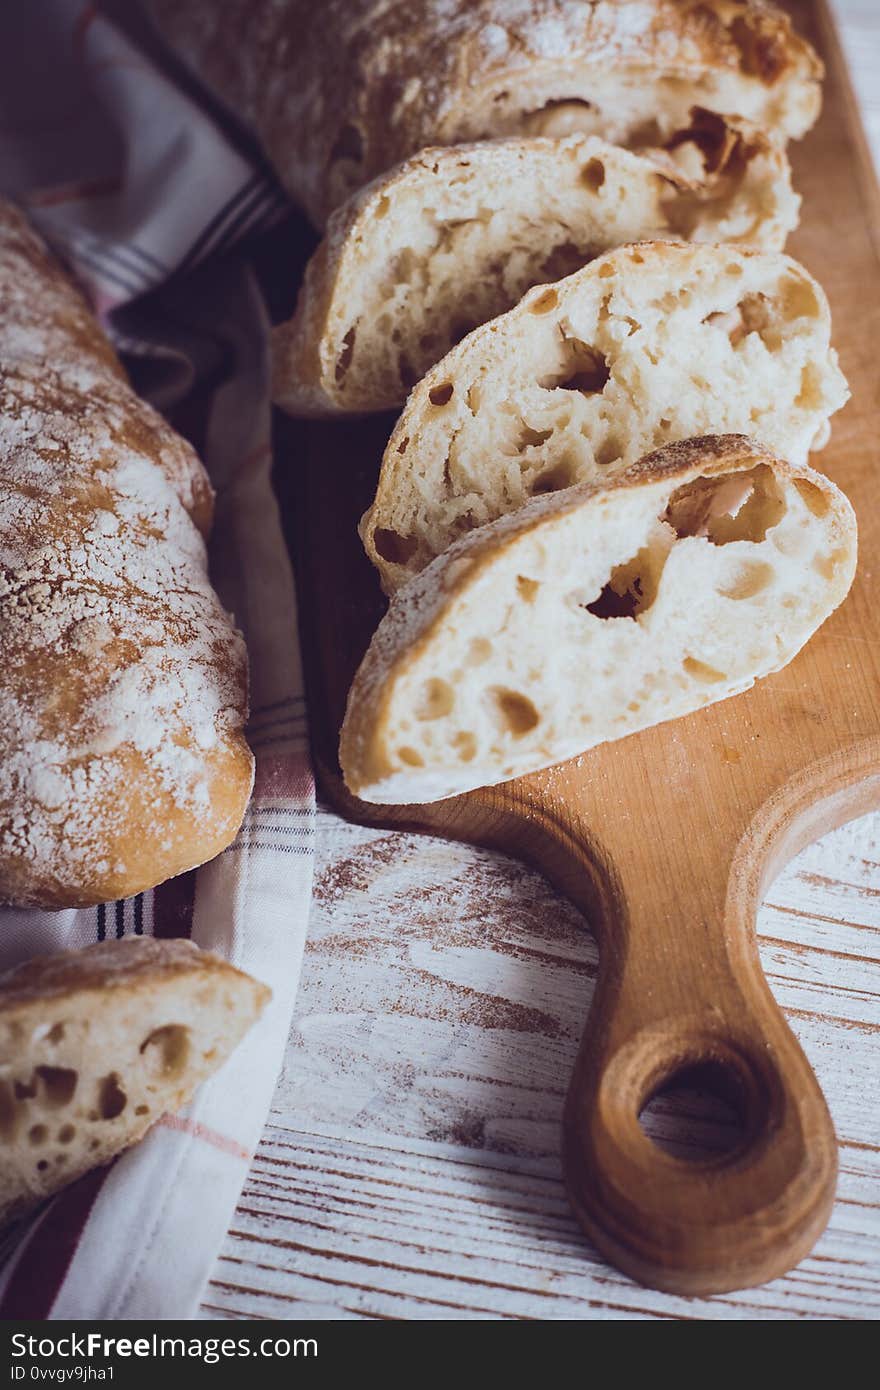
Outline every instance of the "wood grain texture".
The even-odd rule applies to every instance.
[[[711,847],[714,835],[718,843],[718,835],[729,830],[732,819],[745,831],[756,804],[739,794],[730,795],[730,786],[741,787],[743,783],[737,767],[745,760],[749,767],[757,765],[764,780],[762,785],[776,791],[788,776],[806,767],[842,737],[844,742],[848,739],[853,743],[864,742],[872,733],[871,719],[876,717],[876,705],[872,703],[873,693],[876,689],[876,670],[872,676],[868,669],[870,662],[865,660],[873,655],[870,643],[870,624],[872,617],[866,594],[861,610],[851,616],[851,622],[842,624],[838,619],[823,635],[826,666],[830,667],[829,653],[844,653],[833,665],[847,669],[848,651],[854,649],[857,653],[861,642],[865,647],[860,660],[849,662],[849,670],[854,674],[843,679],[850,682],[856,697],[853,701],[841,701],[838,695],[836,678],[823,685],[822,676],[816,674],[817,668],[806,668],[797,675],[797,666],[768,683],[763,689],[768,692],[774,687],[772,694],[767,694],[763,708],[754,712],[754,719],[746,734],[752,746],[746,748],[749,758],[744,759],[742,751],[744,747],[742,716],[737,718],[732,713],[736,706],[742,706],[747,701],[739,701],[721,707],[716,711],[707,711],[697,719],[704,721],[702,744],[706,751],[705,766],[700,769],[700,776],[706,779],[703,791],[708,788],[712,799],[707,803],[727,808],[727,815],[719,818],[725,822],[722,828],[703,816],[699,829],[702,842],[703,860],[696,856],[696,863],[705,863],[706,842]],[[694,786],[692,756],[688,756],[687,742],[681,732],[682,726],[678,725],[665,729],[663,740],[650,745],[642,769],[649,769],[651,775],[643,771],[641,782],[643,796],[637,803],[637,830],[642,837],[650,840],[652,824],[662,823],[669,833],[654,867],[653,880],[658,885],[669,884],[667,865],[670,855],[676,852],[668,847],[678,834],[676,883],[669,885],[670,892],[666,902],[652,902],[651,907],[654,923],[659,915],[668,917],[671,925],[675,918],[676,929],[680,932],[681,898],[682,883],[691,888],[691,900],[696,901],[702,885],[706,884],[706,876],[694,871],[695,856],[692,851],[695,843],[694,830],[685,831],[686,822],[684,818],[689,802],[694,800]],[[835,438],[835,445],[823,461],[835,477],[851,490],[859,490],[859,477],[863,476],[867,490],[869,460],[867,442],[863,440],[859,454],[859,433],[865,424],[865,413],[875,408],[876,391],[871,388],[871,374],[873,367],[855,335],[842,335],[838,327],[837,337],[844,347],[844,365],[853,379],[861,375],[866,390],[859,393],[855,413],[852,407],[839,426]],[[852,170],[852,162],[846,158],[847,144],[841,134],[842,126],[836,130],[826,120],[822,130],[813,138],[814,142],[820,138],[825,141],[822,157],[817,154],[815,146],[811,156],[809,142],[797,153],[801,163],[798,171],[800,184],[807,197],[808,205],[815,204],[818,213],[830,202],[838,214],[846,199],[841,180],[846,183],[846,169]],[[856,274],[851,260],[847,266],[830,266],[822,254],[822,216],[818,216],[812,223],[808,222],[803,236],[793,248],[824,281],[830,292],[833,306],[837,304],[839,322],[845,294],[851,300],[854,290],[861,291],[860,309],[873,311],[876,306],[865,303],[865,288],[870,282],[871,273],[866,268],[874,253],[862,227],[863,234],[860,252],[865,261]],[[469,1155],[464,1166],[495,1169],[491,1163],[483,1161],[499,1153],[497,1142],[485,1122],[493,1118],[489,1097],[495,1094],[491,1091],[484,1094],[475,1084],[468,1113],[474,1117],[473,1123],[455,1131],[459,1141],[459,1148],[463,1147],[467,1155],[476,1148],[481,1160],[476,1163]],[[603,1280],[611,1278],[616,1287],[632,1289],[618,1276],[611,1276],[606,1270],[601,1279],[584,1268],[581,1275],[580,1295],[569,1295],[576,1300],[580,1297],[580,1307],[573,1315],[613,1316],[616,1307],[625,1316],[627,1309],[639,1308],[655,1315],[682,1315],[678,1300],[657,1301],[645,1303],[646,1295],[640,1293],[641,1303],[625,1300],[621,1303],[598,1300],[584,1286],[584,1280],[588,1285],[594,1277],[600,1286]],[[457,1313],[451,1304],[446,1316],[463,1316],[461,1309],[468,1309],[476,1315],[553,1316],[571,1316],[573,1311],[557,1307],[550,1310],[547,1305],[536,1307],[522,1303],[529,1282],[515,1281],[506,1286],[510,1295],[507,1305],[502,1309],[498,1302],[499,1296],[503,1304],[506,1295],[493,1294],[488,1304],[459,1303]],[[465,1162],[454,1158],[448,1152],[450,1141],[447,1137],[442,1140],[432,1138],[423,1125],[420,1137],[396,1135],[385,1132],[383,1123],[375,1124],[375,1117],[371,1116],[369,1144],[379,1149],[383,1154],[390,1149],[396,1156],[392,1169],[397,1161],[406,1169],[405,1155],[410,1152],[408,1143],[402,1143],[404,1138],[416,1145],[415,1156],[424,1155],[424,1145],[445,1145],[447,1152],[437,1155],[441,1162],[445,1157],[448,1162]],[[448,1006],[445,1017],[454,1030],[456,1019],[462,1026],[477,1027],[484,1044],[491,1054],[498,1041],[494,1034],[505,1033],[503,1008],[497,1020],[491,1009],[480,1024],[468,1014],[471,1006],[466,995],[462,996],[453,992],[453,1001],[458,1007]],[[619,797],[620,767],[608,764],[601,778],[592,778],[599,784],[599,794],[604,796],[604,828],[616,820],[623,821],[633,816],[631,799],[627,810],[626,798]],[[430,1071],[430,1050],[425,1053],[426,1035],[424,1029],[425,1015],[418,1012],[421,997],[417,988],[412,998],[412,1007],[416,1009],[414,1017],[409,1019],[410,1034],[408,1052],[410,1056],[409,1069],[417,1077],[421,1077]],[[470,1233],[461,1236],[471,1253],[469,1257],[466,1250],[451,1246],[447,1252],[452,1263],[450,1272],[449,1262],[444,1263],[441,1250],[426,1236],[421,1245],[432,1250],[435,1263],[438,1258],[444,1268],[444,1276],[467,1286],[468,1280],[463,1271],[467,1258],[478,1259],[483,1257],[476,1252],[484,1250],[484,1243],[475,1235],[469,1246]],[[354,1245],[337,1250],[333,1258],[346,1265],[361,1259],[365,1269],[384,1267],[380,1244],[375,1248],[379,1253],[374,1256],[364,1254],[364,1241],[369,1245],[370,1236],[366,1235],[357,1239]],[[289,1234],[282,1239],[288,1243],[277,1248],[289,1250],[287,1262],[292,1262],[295,1268],[308,1265],[313,1258],[329,1258],[330,1254],[319,1240],[317,1245],[304,1246],[293,1236],[291,1244]],[[787,728],[798,719],[806,733],[792,755],[790,742],[786,746],[784,737],[776,739],[777,751],[779,747],[788,747],[788,758],[779,759],[766,739],[768,732],[773,730],[784,735]],[[691,928],[695,942],[700,934],[702,923],[713,910],[720,914],[723,897],[723,888],[727,881],[725,864],[723,877],[714,885],[716,897],[705,902],[705,910],[694,917]],[[493,960],[498,953],[497,943],[493,940],[483,951],[483,963],[488,973],[487,979],[481,982],[483,986],[478,992],[485,998],[504,1001],[504,993],[493,995],[488,987],[491,983],[493,967],[496,971],[502,962]],[[535,1089],[535,1058],[530,1051],[526,1057],[522,1044],[515,1050],[516,1059],[522,1069],[521,1075],[529,1080],[524,1089],[530,1092]],[[318,1128],[332,1144],[335,1135],[342,1133],[348,1134],[351,1143],[357,1148],[358,1144],[352,1137],[351,1115],[342,1117],[342,1123],[338,1123],[334,1113],[334,1121],[328,1126],[319,1122]],[[625,894],[631,902],[638,901],[640,886],[645,882],[644,859],[637,868],[635,863],[628,868],[630,882]],[[389,923],[388,930],[393,933],[399,921],[403,920],[402,904],[395,902],[393,915],[385,905],[379,908],[382,920]],[[513,1162],[514,1157],[518,1160],[523,1156],[520,1145],[514,1144],[498,1170],[507,1174],[512,1170],[519,1171],[518,1164]],[[399,1269],[405,1287],[412,1283],[417,1274],[427,1273],[422,1265],[412,1266],[400,1263],[394,1267]],[[792,1100],[798,1102],[811,1091],[807,1073],[803,1072],[801,1082],[792,1087]],[[849,961],[854,960],[836,946],[824,945],[820,948],[822,964],[841,955]],[[850,1312],[830,1312],[831,1316],[860,1316],[865,1314],[857,1310],[866,1302],[861,1297],[852,1299]],[[689,977],[688,990],[699,991],[705,982],[702,971],[694,969]],[[369,980],[374,987],[379,987],[379,967],[373,962],[367,969]],[[802,1014],[808,1019],[815,1016],[816,1009],[806,1008],[790,1017],[798,1033],[798,1022]],[[589,840],[591,815],[588,807],[580,828],[585,841]],[[728,1300],[727,1306],[734,1309],[751,1308],[765,1305],[734,1300]],[[556,1095],[571,1059],[569,1055],[567,1063],[554,1073]],[[368,1046],[367,1051],[381,1076],[383,1070],[381,1053],[372,1054]],[[355,1287],[354,1276],[349,1268],[339,1287]],[[353,1055],[358,1055],[359,1038],[356,1030],[348,1042]],[[407,843],[407,837],[397,835],[384,837],[393,846]],[[833,1028],[832,1020],[838,1016],[833,1011],[822,1008],[817,1012],[829,1014],[824,1027]],[[373,1282],[364,1286],[368,1292],[385,1288],[384,1279],[377,1284],[373,1275]],[[546,909],[552,918],[560,918],[564,912],[561,907],[555,905]],[[768,995],[760,1001],[768,1018],[772,1018],[772,1009]],[[328,1302],[318,1304],[320,1308],[339,1307],[339,1299],[342,1295],[335,1296]],[[301,1136],[296,1136],[296,1125],[294,1125],[292,1147],[297,1153],[301,1147]],[[340,890],[341,896],[339,911],[344,912],[348,894],[343,885]],[[709,1316],[723,1316],[727,1314],[718,1311],[721,1304],[717,1301],[711,1305]],[[317,1086],[317,1092],[326,1104],[329,1099],[327,1086]],[[448,945],[448,936],[437,923],[437,939]],[[811,1315],[820,1315],[810,1310],[812,1306],[806,1303],[794,1311]],[[527,996],[517,1003],[520,1009],[534,1010]],[[361,945],[359,955],[372,961],[372,950]],[[512,1030],[517,1033],[523,1032],[530,1038],[533,1031],[540,1035],[540,1028],[532,1031],[528,1027]],[[784,1311],[773,1312],[774,1304],[766,1304],[768,1315],[786,1316]],[[430,870],[426,867],[418,881],[425,887]],[[846,1141],[844,1137],[844,1152],[843,1173],[845,1182],[847,1172]],[[381,896],[371,893],[371,906],[379,907]],[[586,1001],[582,994],[576,994],[580,1004],[582,1019]],[[438,1297],[435,1301],[433,1315],[437,1314],[444,1301]],[[447,863],[454,850],[445,846],[442,851]],[[862,1129],[870,1122],[869,1114],[860,1114]],[[876,1132],[873,1139],[856,1139],[859,1144],[876,1144]],[[284,1262],[272,1266],[278,1275],[284,1274]],[[245,1302],[260,1297],[260,1290],[245,1296]],[[595,1048],[592,1044],[583,1055],[595,1058]],[[560,804],[565,800],[565,790],[556,788]],[[659,799],[653,782],[655,778],[663,791]],[[497,922],[499,914],[493,904],[490,917]],[[316,1180],[313,1175],[304,1179],[307,1189]],[[875,1026],[878,1020],[874,1017],[859,1021]],[[541,1157],[546,1161],[552,1150],[545,1146]],[[821,205],[818,175],[820,163],[822,172]],[[867,990],[867,999],[876,1005],[876,995]],[[572,970],[576,982],[579,978],[578,971],[573,964],[567,967]],[[865,1148],[855,1152],[877,1154],[874,1148]],[[758,886],[756,882],[748,888],[753,898]],[[289,1289],[285,1296],[290,1297],[289,1281],[282,1278],[282,1285]],[[315,1129],[315,1122],[309,1119],[303,1127]],[[459,1268],[455,1263],[456,1251],[464,1264]],[[827,725],[833,720],[839,725],[829,732]],[[418,1309],[416,1305],[408,1310],[410,1315],[418,1315]],[[459,849],[455,853],[473,856],[473,852]],[[833,917],[831,913],[819,912],[816,921],[825,916]],[[832,928],[826,935],[837,941],[836,934]],[[721,865],[724,857],[719,851],[715,861]],[[328,1060],[327,1070],[332,1075],[334,1063]],[[369,1311],[356,1300],[354,1305],[364,1312]],[[476,1078],[470,1070],[466,1075],[473,1084]],[[603,828],[603,839],[608,844],[608,830]],[[756,744],[763,734],[765,741],[759,749]],[[420,1201],[426,1209],[430,1204],[423,1196]],[[227,1307],[221,1300],[214,1305],[219,1309]],[[806,12],[811,7],[797,6],[799,12]],[[376,832],[355,832],[351,834],[375,835]],[[345,1096],[337,1096],[338,1087],[331,1093],[341,1101]],[[820,1071],[816,1057],[811,1052],[811,1059]],[[578,1023],[568,1022],[576,1034]],[[419,852],[424,852],[425,841],[420,841]],[[527,1194],[524,1200],[528,1212],[530,1198]],[[587,898],[582,892],[579,899],[587,905]],[[638,736],[649,741],[657,735]],[[546,778],[541,795],[546,799]],[[677,815],[677,819],[670,815],[670,804]],[[542,1092],[542,1099],[549,1100],[549,1093]],[[593,765],[592,772],[596,773],[595,760],[590,754]],[[854,497],[858,509],[864,511],[859,505],[859,497]],[[850,185],[849,198],[852,204],[853,190]],[[808,833],[815,833],[815,825],[808,828]],[[448,983],[455,986],[457,982],[454,976]],[[839,644],[829,649],[827,641]],[[788,1278],[794,1279],[801,1275],[799,1271]],[[346,1093],[347,1079],[340,1089]],[[474,989],[473,984],[457,988]],[[378,1160],[374,1157],[371,1161],[385,1163],[386,1159]],[[873,335],[868,333],[864,341],[868,342]],[[434,972],[428,972],[432,982],[435,977]],[[789,1045],[783,1042],[777,1044],[777,1048]],[[871,678],[875,681],[873,688],[868,683]],[[534,1190],[538,1193],[542,1188],[537,1184]],[[556,875],[564,880],[564,871]],[[334,1060],[341,1065],[337,1052]],[[491,1211],[491,1197],[486,1200]],[[448,876],[448,869],[441,872],[441,880],[444,873]],[[443,979],[442,971],[438,971],[438,978]],[[360,1258],[354,1253],[358,1250],[362,1252]],[[380,1240],[376,1227],[375,1240]],[[876,283],[876,262],[873,273]],[[866,1295],[869,1307],[871,1294]],[[864,311],[860,320],[864,326]],[[401,1009],[405,997],[401,994]],[[847,238],[847,246],[851,245],[851,239]],[[833,955],[826,956],[828,952],[838,952]],[[314,1074],[310,1081],[315,1086]],[[762,1299],[767,1290],[761,1290]],[[666,804],[657,805],[658,799]],[[421,1001],[421,1007],[425,1008],[425,1001]],[[692,1311],[688,1315],[701,1315]],[[543,947],[537,948],[540,956]],[[549,1279],[552,1269],[546,1272]],[[876,1115],[876,1105],[871,1113]],[[326,1275],[332,1285],[331,1275]],[[684,1305],[692,1310],[694,1305]],[[838,808],[841,815],[845,808]],[[644,1017],[643,1002],[640,1006]],[[504,906],[510,910],[510,902]],[[640,993],[643,1001],[644,995],[643,989]],[[549,892],[544,888],[550,902]],[[503,1146],[499,1152],[506,1153]],[[634,745],[639,740],[630,740]],[[736,758],[731,758],[731,749]],[[821,995],[821,986],[816,992]],[[813,922],[813,918],[802,919]],[[582,977],[579,982],[583,990]],[[876,1266],[872,1277],[876,1277]],[[864,765],[870,766],[870,759]],[[384,839],[379,835],[379,843]],[[569,907],[566,912],[574,912]],[[380,1140],[376,1144],[376,1134]],[[648,938],[643,934],[641,940]],[[862,950],[859,955],[867,954]],[[381,1002],[377,1007],[382,1010]],[[304,990],[308,987],[304,981]],[[433,1267],[429,1261],[429,1270]],[[705,797],[702,804],[707,804]],[[595,1307],[598,1311],[590,1312]],[[540,973],[543,980],[543,969]],[[541,997],[540,983],[538,988]]]

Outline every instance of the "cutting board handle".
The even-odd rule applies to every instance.
[[[595,995],[569,1090],[564,1121],[564,1164],[572,1205],[593,1241],[615,1264],[643,1284],[681,1294],[702,1296],[759,1284],[784,1273],[806,1255],[827,1223],[836,1183],[837,1147],[831,1117],[813,1072],[766,985],[758,956],[754,928],[767,857],[761,836],[749,835],[735,855],[713,865],[692,834],[664,833],[665,874],[649,857],[656,854],[656,840],[632,838],[624,857],[583,846],[583,867],[592,878],[602,957]],[[647,1103],[677,1077],[694,1069],[737,1113],[741,1129],[732,1149],[691,1160],[660,1148],[643,1130],[639,1117]]]

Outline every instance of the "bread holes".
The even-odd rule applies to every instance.
[[[691,122],[689,126],[676,132],[666,143],[666,149],[672,151],[683,145],[692,144],[700,153],[704,174],[716,174],[728,168],[737,150],[741,150],[743,144],[742,137],[730,127],[723,117],[705,108],[695,107],[691,110]]]
[[[623,455],[623,446],[621,442],[614,434],[610,434],[596,447],[594,458],[596,465],[601,468],[607,468],[618,461]]]
[[[445,407],[450,401],[454,393],[454,387],[452,382],[445,382],[430,389],[428,394],[431,404],[437,407]]]
[[[700,682],[708,684],[715,684],[728,680],[727,675],[699,659],[688,656],[683,659],[682,665],[685,672],[694,679]]]
[[[706,325],[717,328],[726,333],[732,346],[736,347],[746,336],[746,330],[742,314],[738,306],[736,308],[726,311],[717,311],[708,315],[702,322]]]
[[[586,99],[575,97],[551,99],[532,111],[523,113],[521,120],[521,132],[530,136],[543,136],[556,138],[591,128],[594,122],[589,119],[589,113],[596,110],[595,105]]]
[[[814,286],[798,277],[789,277],[781,284],[780,295],[783,314],[789,320],[801,318],[815,319],[820,316],[821,310]]]
[[[416,538],[403,536],[396,532],[385,528],[378,528],[373,534],[373,545],[377,554],[382,558],[392,564],[405,564],[415,555],[418,545]]]
[[[555,373],[539,378],[538,385],[545,390],[563,390],[579,392],[586,395],[601,394],[610,377],[610,369],[606,359],[600,351],[575,338],[563,338],[563,364]]]
[[[455,695],[452,686],[446,681],[437,677],[428,679],[422,688],[415,712],[417,719],[424,722],[446,717],[452,713],[455,703]]]
[[[793,482],[793,486],[812,515],[820,519],[828,515],[831,509],[831,502],[826,493],[816,484],[806,478],[795,478]]]
[[[500,687],[493,687],[488,692],[493,706],[496,718],[503,732],[516,739],[522,738],[536,728],[540,721],[539,713],[531,700],[521,693]]]
[[[802,369],[799,392],[794,401],[795,406],[807,410],[812,411],[821,409],[823,400],[822,379],[821,373],[815,363],[809,362]]]
[[[598,194],[605,183],[606,177],[606,171],[604,163],[599,158],[591,158],[584,167],[581,174],[581,182],[591,193]]]
[[[846,557],[846,551],[839,549],[834,551],[828,556],[816,556],[812,563],[813,569],[824,579],[830,582],[834,577],[839,566]]]
[[[558,306],[558,292],[552,287],[546,289],[535,299],[529,304],[529,312],[535,315],[543,315],[549,313]]]
[[[475,736],[470,731],[461,731],[454,737],[452,745],[460,761],[466,763],[473,760],[477,752],[477,742]]]
[[[545,430],[535,430],[523,421],[515,446],[518,454],[531,447],[540,447],[550,438],[553,432],[552,428]]]
[[[403,746],[398,749],[398,757],[406,766],[419,768],[424,766],[424,760],[417,750],[409,746]]]
[[[98,1116],[100,1120],[107,1121],[117,1118],[125,1110],[128,1098],[120,1083],[120,1079],[117,1073],[113,1072],[100,1079],[98,1083]]]
[[[519,574],[516,579],[517,594],[525,603],[534,603],[541,586],[539,581]]]
[[[770,530],[777,525],[786,512],[785,500],[773,473],[767,465],[761,464],[750,470],[711,477],[701,477],[679,488],[671,495],[662,520],[671,527],[679,538],[704,537],[716,546],[738,541],[762,542]]]
[[[583,608],[593,616],[602,620],[615,619],[636,619],[654,603],[668,552],[657,543],[643,548],[631,559],[613,568],[609,579],[591,603],[578,600],[578,606]]]
[[[151,1073],[163,1079],[174,1079],[180,1077],[184,1072],[188,1063],[191,1049],[189,1029],[181,1025],[170,1024],[155,1030],[144,1040],[140,1047],[140,1053]]]
[[[78,1083],[78,1072],[72,1069],[47,1066],[37,1066],[34,1075],[40,1080],[42,1099],[47,1108],[60,1108],[70,1103],[76,1091]]]
[[[68,1145],[73,1142],[76,1136],[76,1127],[72,1124],[65,1124],[58,1132],[57,1136],[58,1142],[64,1145]]]
[[[141,1104],[136,1107],[134,1113],[138,1116],[144,1116],[149,1114],[151,1108],[146,1104]]]
[[[716,590],[720,596],[736,601],[748,600],[755,597],[769,587],[774,578],[774,571],[772,566],[764,562],[756,562],[745,561],[716,585]]]
[[[64,1040],[66,1029],[64,1022],[60,1022],[53,1025],[46,1036],[50,1045],[56,1046]]]
[[[48,1128],[43,1124],[35,1124],[29,1129],[27,1137],[29,1144],[33,1147],[42,1147],[48,1138]]]
[[[335,379],[338,385],[342,384],[353,359],[356,337],[356,324],[348,330],[342,341],[342,346],[336,362],[334,371]]]
[[[471,640],[467,651],[466,662],[471,666],[483,664],[491,658],[493,651],[492,643],[484,637],[476,637]]]
[[[576,477],[576,472],[570,460],[565,457],[552,467],[539,475],[530,488],[531,495],[536,496],[562,491],[573,485]]]
[[[33,1074],[29,1081],[25,1082],[19,1079],[15,1080],[14,1085],[14,1094],[16,1101],[20,1101],[35,1098],[37,1093],[37,1083]]]

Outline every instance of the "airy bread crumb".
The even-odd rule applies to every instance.
[[[141,1138],[162,1115],[180,1108],[204,1080],[217,1071],[262,1011],[271,995],[267,987],[188,941],[128,938],[35,959],[0,977],[0,1224],[23,1212],[94,1167],[103,1164]]]
[[[362,539],[389,593],[421,569],[461,534],[518,508],[531,496],[614,475],[662,444],[706,433],[746,432],[796,466],[824,436],[829,416],[846,402],[849,393],[830,343],[830,314],[824,292],[803,267],[785,255],[724,246],[649,243],[615,249],[554,286],[533,288],[512,311],[474,331],[435,366],[413,391],[385,451],[376,497],[362,523]]]
[[[696,111],[666,149],[637,155],[594,136],[502,140],[423,151],[369,186],[332,215],[324,241],[308,265],[294,318],[273,332],[274,400],[295,416],[381,410],[402,405],[412,385],[468,331],[512,307],[532,285],[560,279],[603,252],[627,242],[670,238],[702,242],[723,241],[781,251],[799,216],[785,151],[747,124]]]
[[[832,483],[806,466],[784,463],[747,437],[686,440],[650,455],[607,481],[593,481],[532,502],[461,539],[398,592],[375,635],[351,688],[340,743],[340,760],[348,789],[365,800],[382,803],[426,803],[538,770],[591,748],[736,694],[789,661],[848,593],[856,563],[856,521],[848,501]]]

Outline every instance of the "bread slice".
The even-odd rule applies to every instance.
[[[463,533],[520,507],[530,496],[613,475],[664,443],[708,433],[747,432],[796,465],[827,438],[827,418],[847,401],[847,387],[830,344],[830,316],[825,294],[804,268],[782,254],[706,245],[649,243],[613,250],[556,285],[532,289],[512,311],[474,331],[427,374],[412,393],[386,448],[376,497],[361,526],[364,543],[390,593]]]
[[[698,111],[671,150],[638,156],[593,136],[504,140],[423,151],[351,199],[331,216],[325,239],[308,266],[294,318],[274,331],[275,402],[296,416],[390,409],[402,405],[410,388],[468,331],[512,307],[531,286],[568,275],[602,252],[627,242],[662,238],[729,242],[780,250],[798,221],[799,199],[793,190],[785,151],[752,127]]]
[[[341,734],[340,761],[349,790],[367,802],[425,803],[525,774],[747,689],[756,679],[785,666],[845,596],[854,578],[857,522],[846,498],[832,483],[806,466],[784,463],[745,437],[695,439],[669,446],[631,466],[608,483],[591,482],[533,502],[458,541],[394,598],[355,677]]]
[[[92,1168],[104,1163],[135,1142],[165,1113],[179,1109],[203,1081],[216,1072],[260,1014],[270,997],[269,988],[188,941],[127,938],[29,961],[0,978],[0,1223],[18,1215]]]
[[[517,135],[595,134],[630,148],[661,145],[686,124],[693,105],[741,116],[785,138],[802,136],[819,114],[823,66],[811,46],[797,34],[788,15],[763,0],[466,0],[247,0],[148,0],[147,8],[167,40],[239,118],[252,124],[288,190],[322,227],[329,213],[372,179],[426,147]]]

